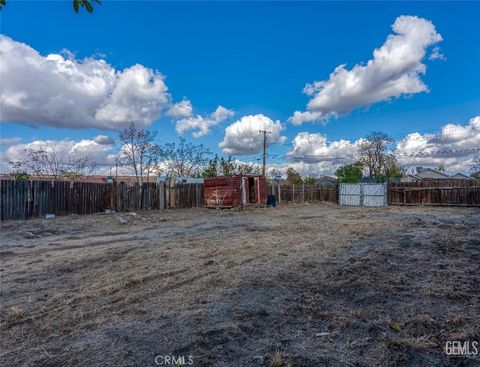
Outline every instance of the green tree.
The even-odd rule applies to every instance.
[[[299,173],[292,167],[288,167],[286,171],[286,174],[288,183],[293,184],[301,184],[303,181]]]
[[[262,172],[262,168],[259,164],[253,163],[248,163],[237,162],[235,170],[236,170],[236,174],[242,173],[243,174],[249,174],[260,175]]]
[[[218,170],[219,158],[217,154],[215,154],[213,158],[211,158],[208,164],[203,170],[202,174],[201,175],[202,177],[209,178],[218,176]]]
[[[441,173],[445,173],[445,167],[443,165],[439,165],[437,169],[437,171]]]
[[[202,177],[230,176],[241,174],[260,174],[261,168],[258,164],[252,163],[248,163],[238,162],[233,156],[223,157],[219,158],[216,154],[208,163],[204,168],[201,174]]]
[[[317,179],[316,175],[312,174],[303,177],[303,183],[310,185],[312,185],[316,183],[317,181]]]
[[[476,179],[479,180],[480,180],[480,159],[478,159],[479,157],[478,158],[474,160],[474,164],[472,165],[471,172],[471,177]]]
[[[228,158],[221,157],[220,161],[219,162],[219,167],[218,171],[221,175],[226,176],[230,176],[236,174],[236,164],[235,159],[231,156],[226,157]]]
[[[356,163],[344,165],[340,166],[335,172],[335,174],[341,183],[356,183],[360,181],[363,175],[363,168],[361,163],[357,162]]]
[[[25,169],[23,162],[15,161],[17,162],[9,162],[13,171],[10,174],[10,176],[17,180],[26,180],[30,179],[31,176]]]
[[[407,168],[401,165],[400,164],[397,159],[394,155],[390,153],[384,157],[384,165],[381,176],[377,177],[385,180],[388,182],[394,180],[398,180],[405,176],[407,172]]]

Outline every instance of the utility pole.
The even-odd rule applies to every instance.
[[[266,174],[266,156],[267,138],[267,134],[271,133],[270,131],[262,130],[258,130],[260,131],[258,132],[263,134],[263,160],[262,171],[262,175],[265,176]]]

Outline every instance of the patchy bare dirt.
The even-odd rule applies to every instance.
[[[446,340],[480,341],[480,210],[463,208],[408,208],[394,207],[373,209],[340,207],[333,205],[303,205],[241,212],[200,209],[120,214],[128,223],[120,225],[116,215],[75,216],[1,223],[1,321],[0,366],[155,366],[156,356],[190,356],[197,366],[479,366],[480,356],[448,358],[443,352]]]

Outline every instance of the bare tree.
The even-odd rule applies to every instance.
[[[161,159],[161,148],[156,144],[151,144],[147,150],[145,162],[146,180],[149,183],[149,178],[152,173],[159,176],[163,173],[163,168],[160,161]]]
[[[392,140],[388,135],[382,132],[373,132],[362,141],[359,146],[359,154],[360,156],[359,163],[367,169],[369,178],[371,179],[380,177],[385,166],[388,144],[390,144]]]
[[[184,138],[180,137],[178,145],[175,143],[168,143],[160,147],[160,155],[166,168],[177,176],[184,177],[192,176],[201,173],[203,167],[208,163],[211,156],[211,151],[202,144],[198,145],[191,143],[187,143]]]
[[[137,184],[142,184],[145,173],[149,174],[151,167],[154,163],[154,151],[158,151],[157,146],[153,142],[157,134],[157,131],[149,131],[145,129],[137,129],[134,122],[131,122],[130,125],[119,133],[119,137],[122,144],[118,161],[120,165],[132,169],[135,175]]]
[[[86,175],[90,175],[96,170],[97,166],[96,161],[90,161],[87,156],[74,159],[69,156],[62,156],[58,153],[55,145],[51,144],[37,149],[31,148],[25,149],[25,158],[21,160],[9,162],[13,172],[17,175],[21,173],[40,176],[51,176],[57,179],[61,176],[66,176],[72,179],[76,179]]]

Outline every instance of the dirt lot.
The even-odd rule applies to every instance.
[[[407,208],[395,207],[372,209],[349,208],[332,205],[297,205],[265,210],[227,211],[201,209],[86,216],[74,216],[3,223],[1,230],[1,319],[0,366],[155,366],[155,356],[183,356],[197,366],[479,366],[480,357],[447,357],[443,352],[446,340],[480,341],[480,210],[464,208]],[[128,221],[119,225],[118,215]]]

